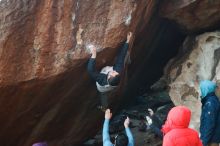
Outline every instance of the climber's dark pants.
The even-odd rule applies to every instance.
[[[106,108],[110,108],[108,107],[112,104],[112,100],[109,100],[109,98],[115,94],[116,90],[114,88],[113,90],[106,92],[99,92],[100,98],[101,103],[102,107]]]
[[[100,92],[99,95],[100,93],[100,98],[102,107],[107,108],[108,108],[108,94],[107,93],[109,92]]]
[[[117,54],[115,65],[113,66],[113,70],[117,71],[119,74],[120,74],[124,67],[124,61],[127,53],[128,47],[128,43],[125,43],[121,49],[119,51],[118,56]]]

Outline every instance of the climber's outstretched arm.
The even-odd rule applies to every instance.
[[[124,67],[124,62],[127,52],[129,45],[130,39],[131,41],[132,34],[130,31],[127,35],[127,39],[126,42],[120,50],[119,54],[117,56],[115,65],[114,65],[113,69],[120,74]]]
[[[91,78],[97,82],[101,85],[105,84],[105,80],[107,80],[104,78],[107,78],[105,74],[100,73],[96,71],[95,67],[96,59],[95,61],[96,57],[97,52],[96,54],[96,48],[92,48],[92,55],[88,62],[87,66],[87,70]]]

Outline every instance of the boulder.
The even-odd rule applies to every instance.
[[[162,4],[161,3],[161,8],[160,12],[161,16],[167,18],[172,21],[179,25],[179,26],[184,32],[188,33],[203,32],[209,30],[213,30],[219,27],[220,21],[220,14],[219,16],[220,10],[220,1],[212,0],[164,0]]]
[[[111,65],[121,42],[125,40],[128,31],[132,31],[134,35],[133,39],[135,40],[135,35],[145,28],[156,9],[157,2],[141,0],[140,1],[130,0],[103,0],[99,1],[89,0],[23,0],[19,1],[13,0],[4,0],[0,2],[0,95],[0,111],[1,115],[0,120],[1,129],[0,134],[0,144],[6,146],[29,146],[34,143],[40,141],[47,141],[50,146],[62,146],[77,145],[95,134],[102,126],[103,113],[96,109],[96,106],[99,101],[99,96],[96,90],[95,83],[90,79],[86,70],[87,61],[90,55],[89,45],[94,45],[99,51],[97,58],[97,68],[99,69],[106,65]],[[123,91],[121,91],[117,94],[121,95]],[[118,98],[110,98],[114,100]]]
[[[162,69],[168,60],[175,55],[184,37],[175,27],[157,15],[161,5],[159,1],[151,0],[104,0],[100,1],[88,0],[23,0],[19,1],[13,0],[0,0],[0,97],[0,123],[1,127],[0,136],[0,144],[6,146],[29,146],[36,142],[43,141],[47,141],[50,146],[66,146],[83,144],[82,142],[94,136],[102,126],[103,118],[103,113],[96,109],[96,106],[99,101],[99,96],[96,90],[95,83],[90,79],[86,70],[87,61],[90,56],[89,46],[93,45],[98,48],[97,65],[97,69],[113,64],[115,56],[119,47],[126,37],[126,32],[133,31],[133,37],[130,47],[131,63],[127,71],[124,75],[122,83],[126,88],[119,88],[118,92],[110,98],[114,104],[112,107],[114,112],[119,105],[125,90],[127,99],[135,96],[141,87],[148,88],[162,73]],[[185,43],[187,47],[183,47],[184,56],[178,55],[175,62],[169,63],[174,65],[168,67],[162,89],[167,89],[166,84],[170,83],[170,94],[175,104],[179,104],[188,99],[187,97],[193,95],[192,99],[192,103],[186,104],[192,107],[195,102],[199,107],[192,109],[194,113],[199,114],[200,101],[193,97],[198,95],[198,90],[191,88],[192,81],[190,81],[181,76],[184,69],[184,73],[192,69],[192,74],[191,79],[202,78],[208,76],[209,79],[219,78],[217,74],[219,70],[218,53],[218,49],[214,49],[218,41],[218,32],[216,32],[199,42],[201,36],[196,39],[192,37],[188,38]],[[191,32],[215,26],[220,17],[216,15],[218,11],[219,2],[215,1],[180,1],[174,5],[169,2],[162,4],[161,15],[173,20]],[[193,68],[193,64],[187,62],[185,66],[190,68],[185,71],[182,63],[193,51],[196,47],[195,42],[202,44],[209,44],[204,48],[213,48],[208,51],[211,55],[211,50],[215,53],[213,66],[210,70],[211,65],[207,65],[207,69],[196,70],[202,66],[197,66]],[[190,10],[198,10],[199,21],[196,23],[190,20],[195,17],[183,17],[185,13],[186,15],[190,14]],[[183,78],[184,86],[179,87],[175,85],[178,80],[181,84],[182,80],[177,78]],[[168,17],[171,12],[179,17]],[[175,13],[171,11],[170,7],[175,7]],[[198,51],[193,55],[198,55],[202,53]],[[195,115],[193,121],[198,123]],[[195,62],[201,62],[192,57]],[[206,59],[203,63],[209,63]],[[204,12],[211,11],[206,15]],[[178,89],[184,87],[183,91]],[[185,18],[180,21],[179,18]]]
[[[204,79],[209,80],[216,81],[220,79],[220,31],[214,32],[209,32],[202,34],[198,36],[193,36],[186,38],[183,45],[180,50],[179,55],[171,60],[168,64],[165,69],[165,75],[161,79],[163,83],[165,79],[168,84],[169,94],[171,98],[175,105],[184,105],[190,108],[192,112],[192,117],[190,127],[198,130],[200,121],[201,107],[199,85],[198,86],[199,81]]]

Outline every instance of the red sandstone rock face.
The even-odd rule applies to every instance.
[[[161,12],[160,12],[162,16],[174,21],[178,24],[179,24],[182,29],[188,32],[194,32],[215,27],[218,27],[220,22],[220,14],[219,16],[220,10],[220,1],[212,0],[165,0],[161,6]]]
[[[86,65],[89,55],[87,45],[94,45],[100,50],[105,49],[98,54],[97,66],[99,68],[107,64],[111,64],[116,52],[118,44],[125,39],[128,30],[133,31],[135,35],[144,29],[155,9],[156,2],[152,0],[147,2],[144,0],[139,1],[129,0],[104,0],[100,1],[86,0],[24,0],[20,1],[12,0],[2,0],[0,3],[0,104],[0,123],[1,127],[0,134],[0,144],[6,146],[30,146],[33,142],[45,140],[52,146],[61,146],[76,145],[86,138],[95,134],[98,128],[102,126],[103,113],[96,110],[95,107],[99,99],[94,82],[90,80],[86,71]]]
[[[100,1],[88,0],[24,0],[20,1],[12,0],[0,0],[0,115],[0,123],[1,127],[0,134],[0,144],[6,146],[30,146],[33,142],[45,140],[48,141],[50,146],[61,146],[76,145],[89,137],[93,136],[102,125],[103,114],[95,109],[99,99],[94,82],[90,80],[86,71],[86,64],[89,57],[88,45],[95,45],[100,52],[97,58],[97,67],[100,68],[108,64],[112,64],[117,50],[117,46],[125,39],[126,34],[129,30],[134,32],[134,41],[131,45],[131,51],[132,63],[129,67],[129,90],[138,85],[137,78],[141,79],[144,74],[151,71],[142,72],[144,68],[148,67],[153,63],[149,61],[150,56],[155,53],[155,49],[163,38],[163,34],[168,34],[167,28],[157,16],[158,1],[152,0],[141,0],[137,1],[133,0],[104,0]],[[208,27],[213,26],[220,17],[216,15],[219,2],[215,1],[189,1],[171,1],[163,4],[162,12],[164,16],[174,20],[189,31],[196,31]],[[182,104],[182,100],[178,101],[183,92],[175,94],[173,93],[178,90],[171,89],[170,93],[173,101],[177,104]],[[170,78],[177,77],[180,71],[168,67]],[[113,102],[120,101],[116,95],[112,97]],[[177,82],[175,78],[169,82],[171,86]],[[186,90],[188,94],[188,83],[186,83]],[[170,74],[171,72],[178,73],[174,75]],[[195,15],[190,14],[195,11]],[[191,66],[189,62],[186,66]],[[195,90],[190,88],[190,92]],[[180,61],[185,59],[178,58]],[[194,103],[198,104],[197,99]],[[219,70],[218,66],[215,70]],[[197,123],[198,119],[194,119]]]
[[[129,26],[125,25],[126,20],[130,17],[133,11],[135,11],[136,4],[129,1],[125,2],[107,1],[100,2],[78,1],[53,0],[41,1],[28,0],[20,2],[10,0],[10,1],[1,1],[2,8],[1,15],[1,35],[2,33],[1,42],[1,82],[5,85],[13,84],[19,81],[26,81],[37,78],[41,79],[62,73],[69,67],[73,66],[75,62],[73,61],[88,56],[86,49],[86,45],[92,44],[99,48],[115,48],[116,45],[125,38],[125,34]]]

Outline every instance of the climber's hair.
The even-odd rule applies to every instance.
[[[120,75],[119,74],[114,77],[110,77],[108,80],[109,85],[114,86],[115,86],[119,85],[120,81]]]

